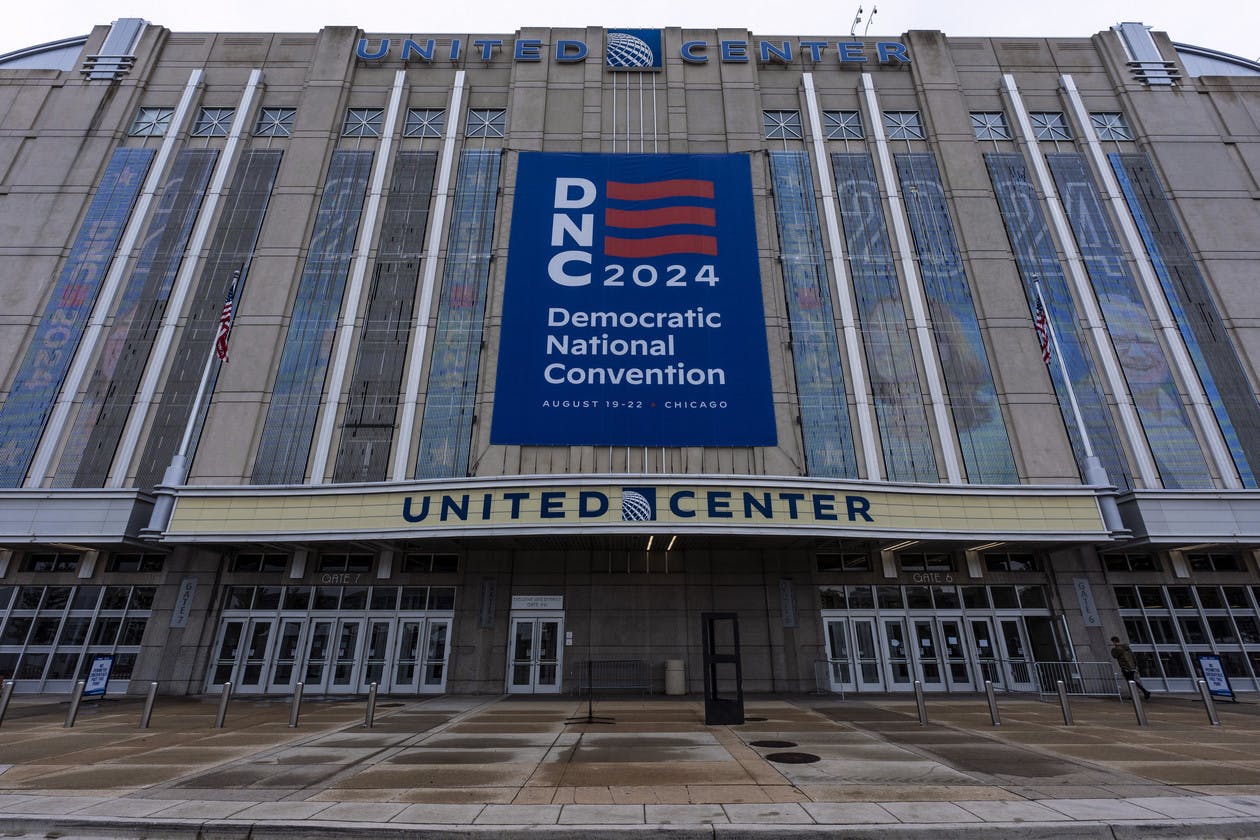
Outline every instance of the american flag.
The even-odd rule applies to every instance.
[[[215,351],[218,358],[224,363],[228,363],[228,344],[234,312],[234,297],[236,285],[236,277],[234,277],[233,282],[228,291],[220,316],[218,330],[215,342]]]
[[[1051,361],[1052,356],[1050,344],[1048,317],[1042,298],[1038,289],[1036,296],[1036,306],[1034,323],[1043,362],[1047,364]]]

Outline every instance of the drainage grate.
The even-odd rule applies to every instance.
[[[745,716],[745,722],[764,722],[768,721],[768,717],[756,716]]]
[[[799,764],[804,764],[818,762],[820,757],[812,754],[800,752],[783,752],[781,753],[772,753],[765,756],[767,760],[778,763]]]
[[[752,746],[762,748],[769,748],[784,749],[798,746],[797,743],[784,740],[760,740],[748,742]]]

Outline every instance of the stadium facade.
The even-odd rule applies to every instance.
[[[1128,638],[1150,688],[1187,692],[1202,668],[1221,669],[1239,692],[1260,688],[1260,294],[1260,66],[1127,23],[1088,37],[770,36],[729,29],[524,29],[514,34],[182,33],[126,18],[80,37],[0,56],[0,672],[25,692],[60,692],[112,655],[111,692],[168,692],[318,693],[561,692],[578,686],[585,661],[621,661],[625,686],[661,688],[666,661],[682,660],[690,690],[701,687],[705,616],[737,617],[745,691],[972,692],[984,682],[1026,692],[1108,661],[1109,636]]]

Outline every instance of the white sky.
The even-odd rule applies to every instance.
[[[771,0],[634,0],[620,8],[589,0],[439,0],[432,2],[386,0],[361,6],[340,0],[217,0],[176,4],[168,0],[131,0],[117,5],[85,0],[60,0],[47,8],[29,0],[12,0],[0,31],[0,53],[89,32],[92,27],[122,17],[140,17],[169,29],[188,32],[249,31],[314,32],[327,25],[350,25],[381,34],[510,33],[523,26],[561,26],[745,28],[757,34],[800,35],[847,35],[859,5],[878,8],[868,34],[893,37],[909,29],[939,29],[952,36],[1004,35],[1009,36],[1087,36],[1123,21],[1136,20],[1169,33],[1175,41],[1208,47],[1253,59],[1260,57],[1260,0],[951,0],[798,0],[794,3]],[[865,14],[858,33],[867,27]]]

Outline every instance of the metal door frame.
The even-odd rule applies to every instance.
[[[505,683],[507,694],[559,694],[563,680],[564,636],[564,613],[556,611],[539,612],[515,611],[510,614]],[[540,658],[541,625],[548,622],[556,622],[556,676],[554,684],[541,683],[539,676],[543,663]],[[518,624],[528,623],[532,625],[529,660],[517,659],[515,655]],[[514,682],[514,669],[521,666],[528,667],[529,680],[528,684]]]

